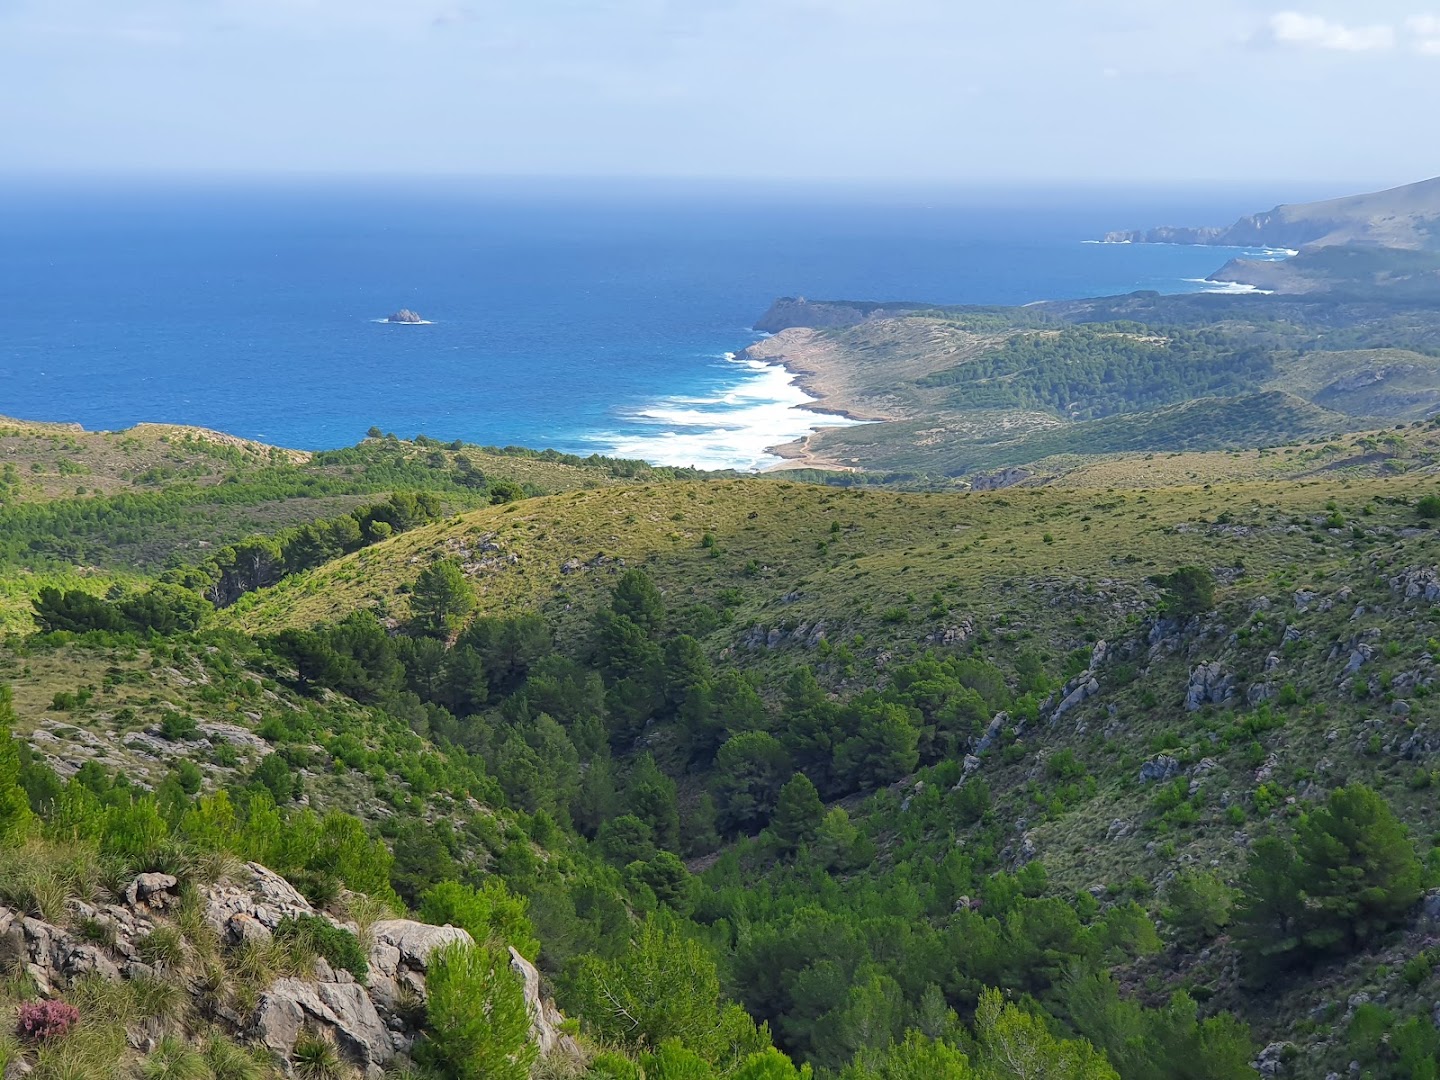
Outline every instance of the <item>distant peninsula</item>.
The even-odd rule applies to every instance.
[[[1350,297],[1383,296],[1387,299],[1433,299],[1440,286],[1440,177],[1396,188],[1307,204],[1283,204],[1268,211],[1242,218],[1228,227],[1165,226],[1110,232],[1104,239],[1112,243],[1152,243],[1281,248],[1297,253],[1283,262],[1246,259],[1234,259],[1211,276],[1213,280],[1241,284],[1284,294],[1329,294]]]
[[[1329,246],[1352,246],[1431,251],[1440,245],[1440,177],[1383,191],[1305,204],[1283,204],[1265,212],[1245,217],[1227,227],[1167,227],[1111,232],[1105,238],[1108,242],[1169,243],[1250,247],[1260,246],[1301,250]]]

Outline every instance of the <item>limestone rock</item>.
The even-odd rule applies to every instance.
[[[1100,688],[1097,680],[1092,676],[1078,685],[1066,695],[1056,707],[1052,716],[1052,720],[1057,720],[1090,697],[1098,693]]]
[[[1008,715],[1004,712],[1000,712],[993,717],[984,734],[975,747],[975,754],[980,754],[994,746],[998,740],[1008,719]]]
[[[541,1057],[547,1057],[558,1051],[566,1056],[578,1059],[581,1055],[579,1047],[573,1038],[560,1029],[565,1020],[551,1001],[543,997],[541,990],[541,978],[537,969],[512,946],[509,950],[512,969],[522,978],[524,985],[524,995],[531,1022],[531,1037],[539,1048]]]
[[[388,1029],[382,1021],[364,988],[355,983],[345,984],[329,982],[312,983],[289,977],[279,979],[262,995],[255,1018],[255,1034],[261,1044],[281,1057],[288,1057],[301,1031],[308,1023],[332,1031],[339,1047],[354,1063],[367,1070],[382,1067],[394,1059],[395,1047]]]
[[[387,322],[401,324],[420,324],[425,321],[418,313],[412,310],[403,308],[387,317]]]
[[[205,916],[207,923],[219,934],[230,936],[237,932],[231,925],[232,916],[243,915],[256,921],[270,932],[286,917],[315,914],[309,902],[282,877],[262,865],[253,862],[245,864],[239,881],[215,883],[205,890],[206,909]]]
[[[437,949],[455,942],[473,945],[473,940],[465,930],[448,925],[435,926],[403,919],[378,921],[372,928],[373,942],[371,958],[376,967],[386,974],[395,974],[401,966],[420,972],[426,971],[430,954]]]
[[[1423,600],[1430,603],[1440,602],[1440,572],[1435,567],[1410,568],[1390,580],[1392,590],[1407,601],[1416,600]]]
[[[1207,704],[1223,704],[1234,695],[1234,676],[1225,672],[1219,661],[1213,661],[1207,664],[1201,664],[1192,670],[1186,692],[1185,706],[1188,711],[1197,711]]]
[[[1266,1046],[1250,1064],[1263,1078],[1275,1078],[1284,1075],[1286,1060],[1296,1052],[1293,1044],[1286,1042],[1275,1042]]]
[[[1142,764],[1139,773],[1139,778],[1142,783],[1165,782],[1173,779],[1180,774],[1181,769],[1178,760],[1168,755],[1160,755]]]
[[[147,873],[139,875],[124,891],[124,901],[132,908],[145,907],[156,910],[162,910],[178,898],[178,881],[174,876],[158,873]]]

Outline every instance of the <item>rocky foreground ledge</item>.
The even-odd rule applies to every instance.
[[[247,863],[228,877],[198,890],[204,925],[224,949],[269,942],[283,920],[315,916],[356,935],[365,951],[369,969],[363,983],[347,970],[333,968],[322,956],[306,976],[280,975],[263,988],[252,1011],[224,1004],[209,1011],[217,1022],[241,1042],[267,1050],[282,1062],[288,1062],[304,1032],[318,1033],[371,1080],[408,1061],[423,1013],[428,962],[433,951],[454,942],[473,943],[466,930],[403,919],[384,919],[365,926],[344,922],[316,909],[283,878],[257,863]],[[72,989],[81,979],[97,977],[110,982],[155,978],[168,974],[151,937],[172,927],[182,902],[176,877],[149,872],[133,880],[116,903],[96,905],[72,899],[66,906],[75,930],[0,905],[0,967],[23,969],[44,999]],[[531,963],[512,948],[510,965],[523,982],[532,1035],[541,1055],[579,1055],[575,1042],[560,1029],[565,1020],[542,992],[540,975]],[[148,1022],[126,1032],[132,1047],[151,1052],[157,1037]],[[204,993],[203,976],[181,977],[192,995]]]

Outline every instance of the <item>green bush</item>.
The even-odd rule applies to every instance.
[[[416,1048],[417,1061],[449,1080],[527,1080],[537,1051],[530,1039],[530,1019],[520,979],[511,968],[507,955],[498,949],[468,946],[456,943],[431,953],[427,978],[426,1035]]]
[[[364,952],[354,934],[317,915],[302,914],[298,916],[286,916],[276,927],[274,933],[275,940],[284,944],[295,944],[324,958],[332,967],[349,971],[362,985],[368,979],[368,964]]]

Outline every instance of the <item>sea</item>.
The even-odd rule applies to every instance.
[[[1232,249],[1094,243],[1111,229],[1226,222],[1279,201],[1280,192],[798,187],[626,181],[190,180],[63,178],[0,182],[0,415],[115,430],[143,421],[198,425],[293,448],[322,449],[354,444],[373,427],[400,435],[646,459],[657,464],[754,470],[778,461],[766,449],[840,420],[797,407],[810,400],[782,368],[743,362],[735,355],[760,337],[751,326],[776,296],[1006,305],[1149,290],[1176,292],[1224,288],[1205,279],[1233,255],[1281,255]],[[425,323],[396,326],[385,318],[401,307],[418,311]]]

